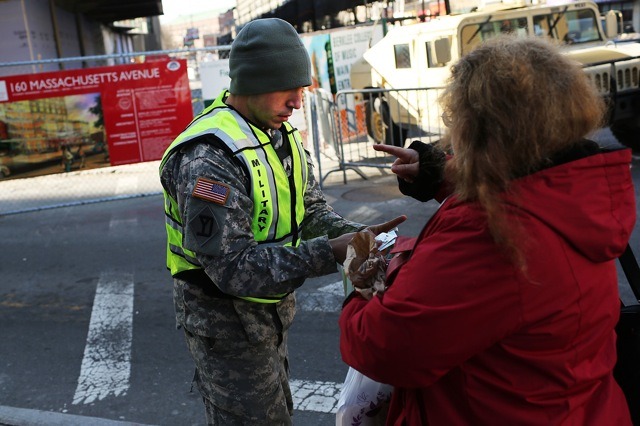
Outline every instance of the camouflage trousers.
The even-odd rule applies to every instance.
[[[196,383],[204,401],[208,425],[240,426],[253,425],[292,425],[293,404],[289,381],[289,372],[287,348],[287,333],[277,334],[256,344],[246,341],[223,341],[208,337],[195,335],[185,330],[187,345],[196,365]]]

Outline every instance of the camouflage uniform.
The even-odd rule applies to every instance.
[[[334,273],[338,270],[328,240],[345,233],[359,230],[366,226],[346,220],[334,212],[327,203],[313,175],[310,155],[307,155],[309,178],[304,198],[305,218],[302,227],[302,242],[296,247],[268,244],[258,245],[251,230],[253,201],[250,195],[250,180],[242,164],[230,155],[223,143],[212,134],[198,137],[170,157],[161,172],[162,185],[177,201],[185,228],[184,247],[195,252],[206,273],[206,280],[174,279],[174,302],[178,326],[184,327],[188,347],[196,363],[198,387],[204,399],[209,423],[226,425],[257,424],[273,425],[290,424],[293,404],[288,382],[287,333],[295,313],[295,289],[302,285],[306,278]],[[191,196],[198,176],[229,185],[230,193],[224,206]],[[291,293],[278,303],[257,303],[239,299],[233,296],[267,296],[281,293]],[[212,216],[219,225],[205,238],[193,232]]]

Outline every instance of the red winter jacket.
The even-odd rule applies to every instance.
[[[345,306],[339,320],[341,330],[340,347],[344,361],[370,378],[395,386],[387,425],[630,425],[630,419],[625,400],[611,373],[616,360],[615,329],[620,310],[615,259],[625,248],[635,221],[634,189],[630,175],[630,150],[621,150],[592,156],[543,170],[515,181],[508,213],[509,220],[521,222],[526,235],[521,241],[528,268],[525,277],[500,253],[488,232],[484,215],[478,205],[447,199],[419,235],[412,254],[384,295],[368,301],[354,296]]]

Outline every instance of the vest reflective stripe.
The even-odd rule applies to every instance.
[[[292,174],[294,178],[295,187],[301,189],[300,193],[303,199],[295,203],[297,221],[299,225],[303,221],[305,213],[304,199],[304,195],[306,192],[308,181],[308,171],[306,153],[302,147],[303,147],[301,136],[298,131],[293,131],[293,127],[290,135],[288,129],[287,134],[287,139],[292,138],[296,141],[293,145],[300,147],[300,155],[292,155],[293,163],[293,169]],[[301,170],[303,173],[295,173],[296,170]]]
[[[195,256],[195,253],[189,250],[183,248],[180,244],[182,236],[182,226],[178,224],[171,219],[166,217],[165,223],[169,237],[168,239],[169,249],[171,252],[177,254],[182,257],[188,262],[194,266],[194,268],[198,268],[201,266],[199,262]]]
[[[195,253],[182,247],[183,233],[183,228],[181,223],[174,218],[179,217],[177,203],[163,190],[165,202],[165,226],[167,234],[167,267],[173,275],[178,272],[193,269],[201,268],[200,264],[196,258]]]
[[[285,297],[290,293],[286,293],[273,298],[264,298],[244,297],[240,297],[241,299],[257,303],[277,303],[281,301],[284,297]]]
[[[251,180],[251,197],[254,203],[254,209],[252,219],[252,232],[257,243],[267,245],[298,245],[300,241],[299,228],[305,215],[304,194],[307,186],[308,172],[306,165],[306,156],[299,133],[288,123],[284,122],[283,143],[289,143],[292,161],[293,186],[290,181],[267,133],[248,123],[234,110],[226,106],[223,101],[227,93],[222,93],[215,102],[192,121],[185,131],[178,136],[166,151],[161,162],[160,171],[164,166],[169,156],[183,144],[197,137],[208,134],[213,135],[225,143],[235,156],[245,164]],[[176,201],[165,191],[165,209],[168,240],[167,247],[167,266],[173,275],[186,270],[201,268],[194,253],[182,247],[184,230]],[[274,297],[242,297],[246,300],[262,303],[274,303],[280,301],[287,294],[281,294]]]
[[[280,220],[287,220],[286,215],[282,219],[278,217],[279,211],[289,211],[290,207],[287,202],[281,202],[278,198],[277,186],[283,184],[288,185],[288,182],[276,182],[276,179],[272,173],[268,173],[265,164],[269,164],[269,159],[264,151],[252,150],[246,150],[242,157],[245,164],[251,171],[252,183],[251,188],[253,201],[255,201],[252,220],[254,237],[257,241],[261,242],[278,238],[276,225]],[[274,199],[277,204],[280,209],[274,209]],[[285,228],[290,229],[290,221],[289,224],[282,224]]]

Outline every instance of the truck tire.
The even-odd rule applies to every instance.
[[[610,125],[610,129],[613,134],[621,144],[632,149],[635,154],[640,154],[640,117],[633,117],[628,119],[617,121]]]
[[[375,110],[373,112],[373,107],[374,99],[370,98],[369,100],[364,101],[365,108],[365,112],[366,128],[368,136],[377,142],[376,133],[376,125],[374,119]]]
[[[393,122],[390,115],[388,103],[382,97],[376,98],[372,98],[365,102],[365,113],[367,132],[369,136],[373,139],[375,143],[382,143],[402,147],[404,146],[407,133],[405,129]]]

